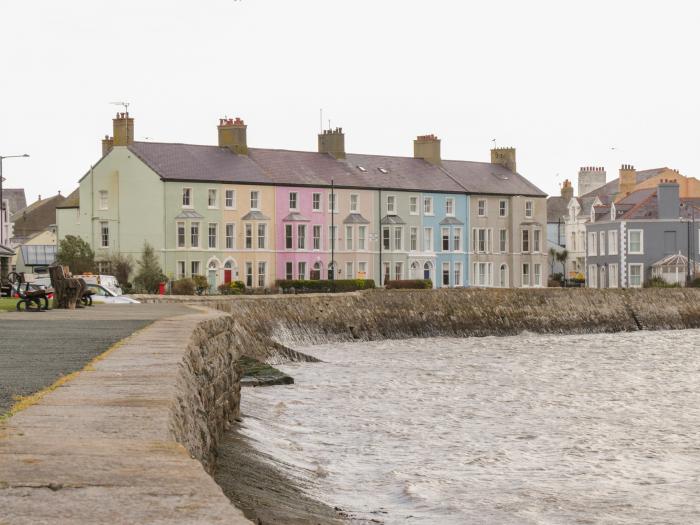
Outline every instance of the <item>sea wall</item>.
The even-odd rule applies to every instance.
[[[693,328],[700,328],[700,289],[654,289],[620,290],[561,289],[473,289],[419,291],[407,290],[375,290],[348,294],[246,297],[208,301],[208,305],[231,314],[233,320],[234,340],[243,344],[242,353],[273,363],[299,358],[289,347],[330,342],[440,336],[464,337],[468,336],[511,335],[526,331],[541,333],[584,333]]]

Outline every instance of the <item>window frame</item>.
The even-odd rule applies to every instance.
[[[218,189],[214,188],[207,188],[207,209],[219,209],[218,196]],[[212,191],[213,193],[213,205],[212,202]]]
[[[634,255],[640,255],[644,254],[644,229],[628,229],[628,253]],[[639,251],[633,251],[632,249],[632,233],[639,233]]]
[[[423,214],[426,216],[434,216],[434,208],[433,197],[429,196],[424,196],[423,199]]]
[[[109,194],[108,190],[98,190],[98,210],[105,211],[109,210]]]
[[[488,211],[487,199],[477,199],[477,217],[487,217]]]
[[[182,187],[181,202],[181,207],[189,209],[193,208],[193,187]],[[184,202],[187,200],[187,203]]]
[[[182,249],[186,248],[186,221],[176,221],[176,249]],[[182,227],[182,244],[180,241],[180,227]]]
[[[236,189],[225,189],[224,194],[224,209],[235,210],[236,208]],[[229,200],[229,192],[231,194],[230,199],[231,205],[228,204]]]

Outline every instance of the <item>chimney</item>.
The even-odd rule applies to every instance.
[[[234,119],[220,119],[218,127],[218,146],[224,148],[229,148],[233,153],[241,155],[247,155],[248,151],[247,142],[247,126],[241,118],[237,117]]]
[[[116,116],[113,120],[113,133],[112,146],[127,146],[133,144],[134,140],[134,120],[128,113],[117,113]],[[103,149],[104,147],[104,140],[103,142]]]
[[[567,178],[563,183],[561,189],[561,197],[563,197],[567,203],[573,198],[574,194],[574,190],[571,182]]]
[[[433,133],[428,135],[424,135],[418,136],[414,141],[414,158],[420,158],[434,165],[440,165],[441,163],[440,140]]]
[[[498,164],[503,166],[515,174],[516,170],[516,148],[508,147],[506,148],[495,148],[491,149],[491,164]]]
[[[680,204],[679,185],[676,180],[662,179],[657,187],[657,196],[658,218],[661,219],[678,219],[680,216]]]
[[[619,178],[618,195],[616,196],[616,200],[623,198],[634,190],[637,183],[636,176],[636,171],[633,165],[623,164],[619,171]]]
[[[104,135],[106,136],[102,139],[102,156],[105,156],[113,148],[114,144],[114,139],[108,135]]]
[[[334,130],[330,129],[324,131],[318,135],[318,152],[330,154],[332,156],[336,159],[345,159],[345,153],[344,134],[341,128],[335,128]]]

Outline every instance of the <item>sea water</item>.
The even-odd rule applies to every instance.
[[[304,486],[309,495],[344,510],[353,518],[391,524],[700,524],[700,330],[560,336],[528,334],[510,337],[412,339],[325,345],[298,349],[322,359],[322,363],[300,363],[279,367],[295,378],[295,385],[245,389],[242,396],[243,432],[258,449],[277,459],[276,464]]]

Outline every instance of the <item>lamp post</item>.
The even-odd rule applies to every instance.
[[[2,163],[4,159],[11,158],[25,158],[30,156],[27,154],[20,155],[16,155],[0,156],[0,245],[4,245],[4,226],[3,222],[5,209],[3,197],[3,188]]]

